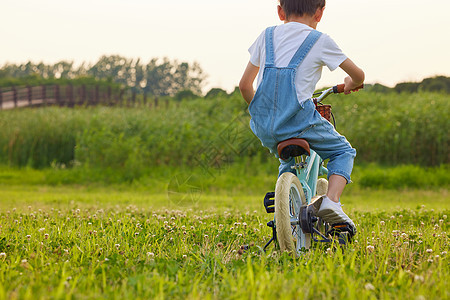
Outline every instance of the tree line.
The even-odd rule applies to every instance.
[[[127,87],[136,92],[145,92],[151,95],[160,96],[173,96],[182,91],[189,91],[195,94],[201,94],[205,82],[206,76],[199,64],[197,63],[180,62],[176,60],[152,58],[148,63],[144,63],[139,59],[132,59],[117,55],[105,56],[104,55],[95,63],[90,65],[83,63],[79,66],[75,66],[74,62],[68,61],[61,61],[54,64],[34,63],[30,61],[22,64],[5,64],[0,69],[0,86],[16,85],[17,83],[28,84],[38,83],[41,84],[59,81],[67,81],[88,80],[93,79],[104,82],[109,82]]]
[[[394,92],[401,93],[414,93],[422,91],[433,92],[439,92],[450,93],[450,77],[442,76],[436,76],[434,77],[426,78],[419,82],[404,82],[396,84],[393,88],[388,87],[377,83],[377,84],[367,86],[367,89],[375,92],[384,93]]]
[[[207,77],[198,63],[180,62],[176,60],[154,58],[145,63],[139,59],[133,59],[117,55],[104,55],[94,64],[83,63],[77,67],[72,61],[61,61],[54,64],[37,63],[29,62],[21,64],[6,64],[0,67],[0,86],[54,84],[52,83],[70,83],[76,85],[98,83],[125,87],[137,93],[144,93],[156,96],[171,96],[178,100],[198,97],[202,92]],[[430,78],[426,78],[420,82],[402,82],[391,88],[380,84],[366,85],[366,90],[382,93],[398,92],[413,93],[423,91],[450,93],[450,77],[438,76]],[[226,93],[223,89],[214,88],[207,93],[206,97],[215,96]]]

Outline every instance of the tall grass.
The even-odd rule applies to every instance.
[[[263,162],[273,159],[249,129],[248,123],[249,119],[245,104],[238,95],[213,99],[200,99],[182,102],[173,102],[166,108],[151,109],[147,107],[81,107],[76,109],[52,107],[36,109],[21,109],[9,111],[0,111],[0,163],[12,166],[27,166],[41,168],[53,165],[65,167],[82,165],[87,168],[98,168],[121,173],[126,180],[138,178],[153,166],[175,167],[179,166],[202,167],[206,170],[232,163],[245,157],[256,157]],[[447,95],[429,93],[409,94],[392,94],[359,93],[348,96],[330,97],[328,102],[332,103],[337,122],[337,130],[344,134],[358,151],[357,162],[376,162],[386,164],[420,164],[426,166],[436,166],[450,163],[448,148],[450,127],[447,117],[450,113],[450,102]]]

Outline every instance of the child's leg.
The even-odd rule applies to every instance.
[[[331,200],[335,202],[339,202],[340,197],[347,183],[347,180],[343,177],[339,175],[331,175],[329,178],[328,188],[327,197]]]

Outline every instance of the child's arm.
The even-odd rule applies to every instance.
[[[344,92],[345,94],[349,94],[352,90],[364,83],[365,76],[364,72],[351,61],[351,60],[347,58],[344,62],[341,63],[340,68],[344,70],[349,76],[344,79],[344,85],[345,83]]]
[[[253,83],[259,71],[259,67],[254,66],[251,62],[249,62],[240,81],[239,86],[240,91],[243,97],[248,104],[253,100],[254,94]]]

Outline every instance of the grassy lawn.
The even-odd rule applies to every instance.
[[[174,195],[163,190],[159,193],[134,186],[53,186],[37,184],[22,185],[9,183],[0,185],[0,299],[85,299],[90,298],[131,299],[169,298],[192,299],[268,299],[276,297],[284,299],[312,298],[327,299],[372,299],[379,298],[444,299],[450,297],[446,282],[450,281],[448,220],[450,202],[447,190],[382,190],[350,188],[343,199],[344,208],[356,221],[359,230],[354,242],[345,248],[330,244],[316,245],[301,257],[293,258],[270,247],[266,254],[259,251],[270,237],[271,230],[265,225],[273,216],[265,213],[262,204],[263,191],[260,195],[220,191],[216,193],[196,191]],[[243,252],[242,245],[249,245],[249,250]]]

